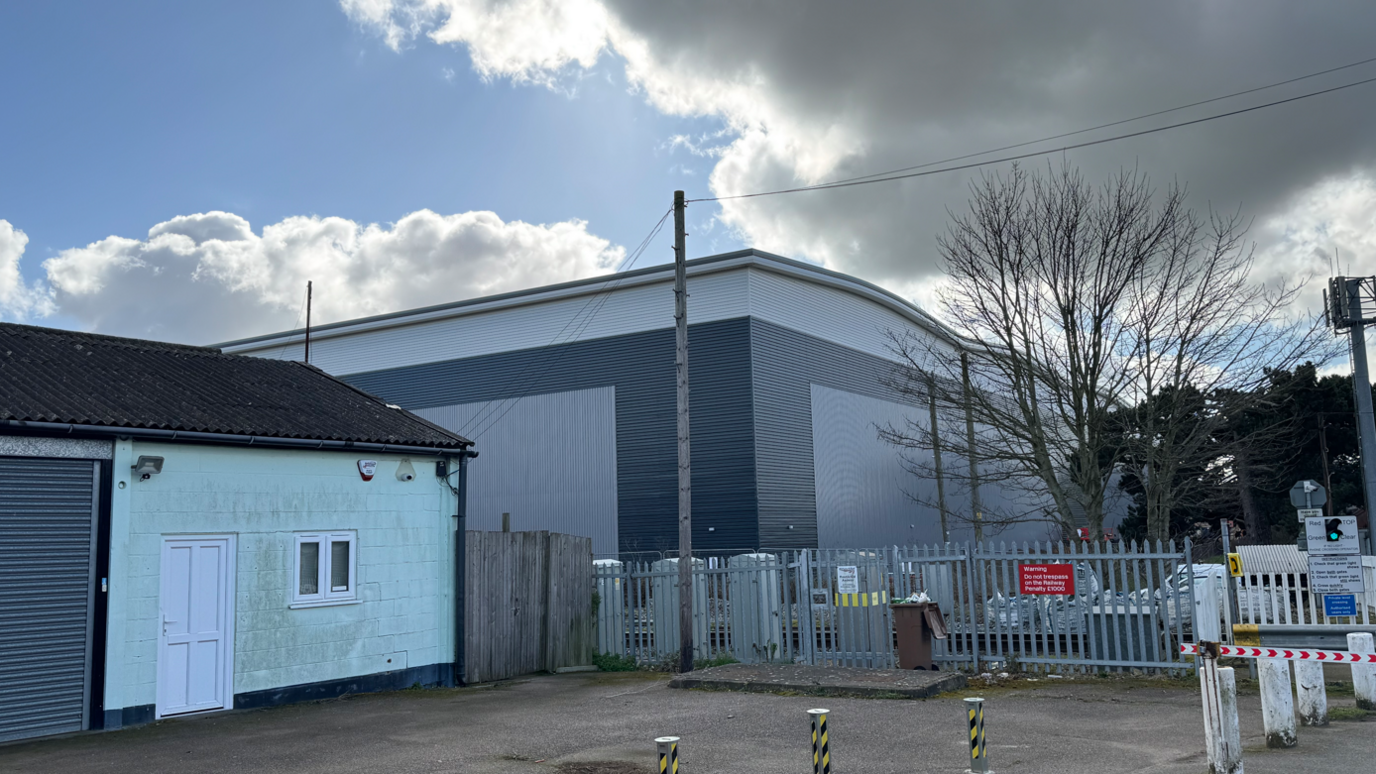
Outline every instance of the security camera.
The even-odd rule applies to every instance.
[[[408,482],[415,480],[415,471],[413,466],[409,459],[403,459],[399,465],[397,470],[396,477],[399,481]]]

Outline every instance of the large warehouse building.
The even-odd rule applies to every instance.
[[[482,455],[471,464],[468,514],[473,529],[499,529],[506,513],[513,529],[546,529],[590,536],[599,555],[675,549],[677,542],[677,486],[672,265],[322,326],[311,330],[310,363],[479,443]],[[748,250],[688,261],[694,547],[701,550],[809,547],[863,547],[940,541],[939,515],[910,496],[935,488],[904,469],[897,450],[878,439],[877,425],[926,416],[925,407],[906,406],[883,382],[895,367],[889,332],[911,332],[940,342],[943,330],[928,314],[897,295],[852,277],[758,251]],[[301,330],[224,344],[225,352],[302,360]],[[1019,538],[1044,538],[1045,527],[1026,526]],[[952,540],[970,536],[953,521]]]

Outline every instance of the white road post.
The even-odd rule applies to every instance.
[[[1223,771],[1225,757],[1223,751],[1225,737],[1219,675],[1220,671],[1217,667],[1217,643],[1201,641],[1197,652],[1198,674],[1200,683],[1205,734],[1206,754],[1210,770],[1214,774]]]
[[[1243,774],[1242,748],[1238,716],[1237,691],[1233,667],[1217,668],[1222,738],[1219,747],[1219,762],[1213,766],[1212,774]]]
[[[1376,664],[1361,664],[1355,663],[1351,665],[1357,708],[1376,711]],[[1369,633],[1347,633],[1348,651],[1352,653],[1376,653],[1376,647],[1373,643],[1373,635]]]
[[[1268,748],[1287,748],[1295,746],[1297,742],[1293,697],[1291,688],[1289,661],[1283,659],[1263,658],[1258,661],[1264,728]]]
[[[1297,707],[1301,724],[1307,726],[1324,726],[1328,724],[1328,708],[1322,661],[1295,661],[1294,667],[1297,690]]]

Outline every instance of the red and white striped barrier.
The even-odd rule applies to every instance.
[[[1330,661],[1336,663],[1376,663],[1376,653],[1362,653],[1338,651],[1309,650],[1218,645],[1219,655],[1224,656],[1252,658],[1275,658],[1302,661]],[[1197,644],[1187,643],[1180,646],[1181,654],[1197,654]]]

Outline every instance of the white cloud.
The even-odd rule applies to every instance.
[[[1294,76],[1369,56],[1363,31],[1376,21],[1376,7],[1316,7],[1301,15],[1277,0],[1262,3],[1169,1],[1143,6],[1064,2],[1031,5],[939,4],[848,4],[803,0],[785,5],[719,0],[688,4],[593,0],[342,0],[346,13],[398,49],[418,38],[465,47],[479,76],[552,86],[613,56],[645,99],[664,114],[719,118],[727,133],[718,141],[669,138],[672,147],[717,158],[707,184],[716,196],[783,188],[896,168],[1073,130]],[[1196,206],[1237,207],[1268,222],[1298,192],[1376,160],[1376,137],[1367,132],[1376,103],[1355,90],[1309,102],[1067,155],[1092,181],[1134,165],[1164,184],[1174,178],[1192,186]],[[717,219],[754,247],[812,260],[895,288],[931,279],[938,270],[934,238],[945,226],[948,209],[964,209],[971,172],[832,192],[724,201]],[[1355,70],[1218,106],[1231,109],[1363,76]],[[1174,116],[1193,119],[1213,110],[1212,106]]]
[[[625,251],[588,232],[585,222],[575,220],[546,225],[504,221],[490,211],[445,215],[421,209],[388,226],[364,225],[338,217],[293,217],[267,226],[256,236],[247,220],[232,213],[214,212],[180,216],[154,226],[145,240],[112,236],[84,247],[65,250],[43,263],[55,309],[100,332],[186,342],[205,343],[289,328],[299,322],[306,281],[314,282],[313,322],[326,322],[446,302],[611,272]],[[5,265],[4,231],[0,228],[0,268]]]
[[[1328,276],[1332,267],[1332,274],[1363,275],[1376,271],[1371,258],[1376,255],[1376,179],[1363,171],[1349,175],[1332,177],[1306,189],[1292,199],[1283,210],[1260,223],[1256,234],[1267,247],[1258,255],[1260,265],[1270,276],[1293,277],[1314,274]]]
[[[0,319],[24,321],[32,317],[42,317],[52,311],[52,299],[45,289],[25,282],[20,269],[19,262],[26,249],[28,238],[24,232],[14,228],[8,221],[0,219]]]

